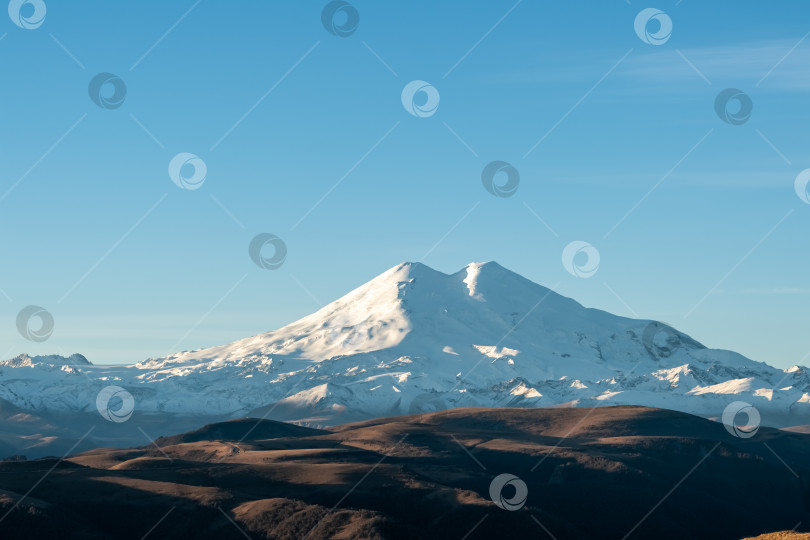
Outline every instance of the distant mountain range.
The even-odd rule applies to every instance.
[[[280,329],[216,347],[179,353],[126,366],[96,366],[80,355],[33,357],[23,355],[0,363],[0,454],[49,452],[87,427],[96,426],[82,446],[143,444],[145,432],[168,434],[199,427],[202,423],[249,416],[291,421],[309,426],[325,426],[378,417],[467,406],[508,407],[594,406],[628,404],[670,409],[717,419],[731,401],[747,401],[761,412],[763,424],[775,426],[810,424],[810,380],[806,368],[777,369],[729,351],[709,349],[690,337],[660,322],[631,319],[587,308],[492,262],[471,264],[450,276],[418,263],[402,263],[314,313]]]

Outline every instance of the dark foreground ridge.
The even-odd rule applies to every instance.
[[[763,428],[750,440],[732,437],[721,424],[686,414],[650,408],[626,407],[525,409],[467,408],[413,416],[379,419],[322,430],[250,419],[210,425],[191,433],[158,439],[156,444],[132,449],[99,449],[66,458],[0,462],[0,538],[123,539],[159,538],[311,540],[330,538],[356,539],[535,538],[741,538],[773,531],[810,528],[810,435]],[[518,477],[498,491],[512,511],[497,506],[490,497],[493,480],[504,472]],[[525,504],[516,497],[521,480],[527,487]]]

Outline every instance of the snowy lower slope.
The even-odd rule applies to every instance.
[[[759,409],[766,424],[781,425],[810,423],[810,378],[803,367],[782,371],[729,351],[708,349],[688,336],[658,322],[631,319],[588,308],[493,263],[474,263],[449,276],[421,264],[405,263],[393,268],[313,314],[280,329],[221,346],[177,354],[128,366],[93,366],[81,356],[29,358],[25,355],[0,363],[0,399],[22,410],[95,414],[98,391],[109,385],[121,386],[135,398],[135,418],[161,413],[169,417],[266,415],[270,418],[323,424],[460,406],[545,407],[633,404],[673,409],[716,418],[731,401],[747,401]]]

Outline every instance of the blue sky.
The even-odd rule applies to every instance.
[[[634,18],[646,5],[633,2],[353,2],[361,21],[347,38],[330,34],[320,22],[325,2],[112,2],[46,0],[47,15],[39,28],[23,30],[6,17],[0,25],[0,63],[5,74],[0,109],[0,261],[0,342],[6,355],[82,352],[94,363],[132,362],[180,350],[210,346],[280,327],[318,308],[401,261],[420,261],[450,273],[470,262],[493,260],[588,306],[666,322],[712,347],[728,348],[782,368],[807,361],[810,288],[807,278],[810,207],[795,195],[794,178],[810,165],[806,128],[810,114],[810,40],[806,40],[810,7],[799,0],[768,8],[759,2],[713,3],[682,0],[655,4],[672,20],[673,34],[661,45],[646,44],[634,31]],[[51,338],[39,344],[22,339],[14,324],[19,310],[30,304],[46,307],[56,322]],[[495,197],[483,188],[480,171],[495,159],[510,163],[520,174],[520,187],[512,197]],[[277,234],[289,250],[278,270],[261,270],[248,257],[249,241],[259,233]],[[743,90],[754,104],[751,118],[741,126],[724,123],[715,112],[715,96],[727,87]],[[169,161],[183,151],[203,159],[208,173],[200,189],[183,190],[168,178]],[[564,246],[584,240],[600,251],[599,271],[587,279],[572,276],[560,261]],[[414,117],[402,106],[401,91],[412,80],[426,81],[440,93],[440,107],[429,117]],[[114,74],[126,83],[125,103],[114,109],[99,108],[88,95],[89,81],[101,71]]]

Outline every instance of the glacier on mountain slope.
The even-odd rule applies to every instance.
[[[471,264],[449,276],[418,263],[402,263],[314,313],[280,329],[216,347],[179,353],[129,366],[95,366],[78,354],[69,358],[20,356],[0,363],[0,399],[24,411],[94,412],[97,393],[108,384],[123,387],[135,397],[136,415],[216,416],[230,418],[247,415],[324,425],[375,417],[462,406],[534,407],[633,404],[672,409],[717,418],[731,401],[747,401],[759,409],[766,425],[810,424],[810,381],[804,367],[780,370],[729,351],[708,349],[686,335],[658,322],[626,318],[587,308],[492,262]]]

